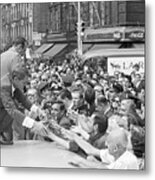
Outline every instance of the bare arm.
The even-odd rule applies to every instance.
[[[88,155],[92,155],[98,157],[100,157],[100,150],[94,147],[89,143],[87,142],[83,139],[77,135],[74,135],[74,141],[85,151]]]
[[[67,149],[69,149],[69,142],[57,136],[51,132],[48,133],[48,138],[52,139],[52,140],[61,145]]]

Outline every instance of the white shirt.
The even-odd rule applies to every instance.
[[[24,127],[31,128],[33,127],[34,123],[35,120],[34,120],[31,118],[27,116],[26,116],[22,124]],[[36,113],[38,113],[36,112],[40,109],[35,105],[36,104],[32,105],[31,110],[32,111]]]
[[[102,161],[103,162],[109,164],[113,162],[114,162],[115,159],[114,158],[111,154],[110,156],[108,149],[102,149],[104,150],[100,150],[100,157]]]
[[[139,168],[138,164],[138,160],[135,155],[128,151],[126,151],[115,161],[113,156],[109,154],[108,149],[104,150],[101,150],[100,155],[100,157],[102,161],[108,163],[109,161],[108,169],[123,169],[138,170]]]

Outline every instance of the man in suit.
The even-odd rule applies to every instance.
[[[6,76],[2,78],[1,79],[1,95],[0,93],[1,102],[2,106],[1,104],[0,115],[5,110],[5,111],[10,119],[13,118],[13,123],[17,124],[14,126],[20,131],[21,128],[24,127],[31,129],[32,131],[41,135],[45,136],[47,132],[45,127],[41,122],[37,122],[31,118],[30,117],[26,117],[22,112],[18,110],[16,105],[15,100],[22,104],[23,107],[28,110],[31,111],[37,112],[37,108],[35,105],[31,105],[31,104],[24,95],[22,91],[27,78],[26,73],[26,71],[21,64],[17,64],[14,68],[13,66],[13,70],[11,74],[10,73]],[[0,122],[2,122],[5,120],[0,116]],[[11,126],[12,123],[11,123],[7,126]],[[6,79],[9,79],[9,81],[6,81]]]
[[[20,111],[18,109],[15,102],[17,101],[21,103],[24,108],[30,110],[28,111],[33,111],[37,112],[37,107],[33,105],[33,107],[31,104],[24,95],[22,91],[25,83],[27,79],[25,64],[21,57],[24,53],[26,48],[26,42],[24,38],[17,38],[11,50],[10,49],[6,52],[1,55],[1,87],[0,100],[1,98],[0,105],[0,119],[1,131],[0,133],[2,134],[6,131],[5,129],[9,128],[9,131],[7,131],[9,138],[5,140],[8,141],[12,141],[12,134],[11,136],[12,130],[11,131],[12,125],[12,123],[16,125],[14,126],[20,131],[21,128],[24,127],[28,128],[35,132],[44,136],[47,132],[45,127],[41,122],[37,122],[31,118],[26,116]]]

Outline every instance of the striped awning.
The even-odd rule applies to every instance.
[[[53,46],[53,44],[49,43],[51,44],[44,44],[38,48],[35,52],[35,53],[42,54],[47,51],[47,50]]]
[[[44,56],[53,57],[63,50],[67,45],[68,44],[56,44],[51,48],[45,53],[44,52]]]

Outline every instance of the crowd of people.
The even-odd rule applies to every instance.
[[[5,109],[12,120],[11,128],[12,132],[11,136],[15,140],[41,140],[50,142],[54,141],[60,144],[70,151],[78,154],[82,158],[74,159],[69,163],[81,167],[117,169],[144,169],[145,147],[145,75],[139,72],[139,64],[133,65],[133,71],[128,75],[118,71],[115,72],[113,76],[109,75],[99,63],[94,66],[83,62],[82,58],[75,54],[62,61],[38,61],[33,59],[25,60],[14,58],[10,63],[8,73],[9,80],[12,84],[15,90],[16,94],[20,100],[15,100],[10,111],[8,111],[8,101],[10,101],[6,92],[7,81],[4,77],[6,73],[1,74],[1,83],[5,85],[1,89],[1,111]],[[23,116],[24,120],[22,124],[17,121],[18,117],[12,108],[18,109],[18,116]],[[8,128],[1,129],[1,142],[5,140],[5,132]],[[22,40],[19,38],[14,45],[15,49],[21,44]],[[20,90],[24,96],[24,99],[17,90]],[[1,55],[5,57],[6,51]],[[24,82],[24,86],[20,85]],[[16,58],[19,53],[16,53]],[[4,68],[2,63],[2,68]],[[28,108],[24,106],[29,106]]]

